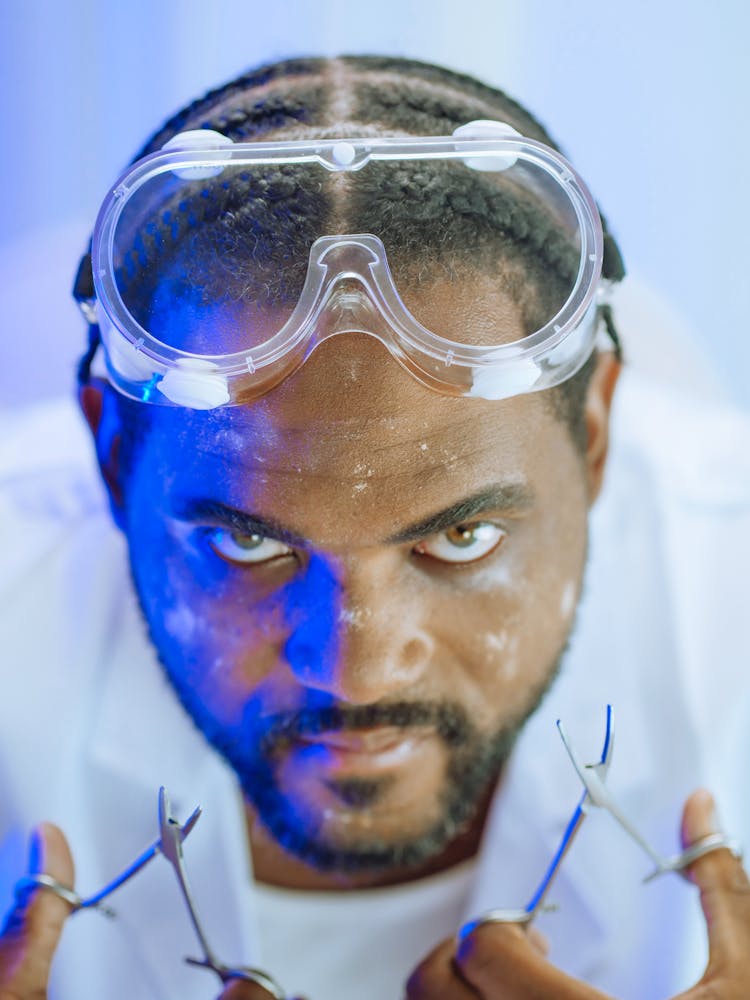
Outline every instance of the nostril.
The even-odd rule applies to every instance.
[[[425,640],[421,638],[412,638],[404,646],[402,652],[402,660],[403,666],[407,669],[412,669],[418,666],[425,661],[429,654],[429,643]]]

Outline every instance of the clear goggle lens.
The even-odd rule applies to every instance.
[[[421,381],[444,392],[499,398],[559,383],[584,363],[592,348],[602,253],[601,224],[592,198],[567,163],[555,152],[521,137],[498,139],[452,137],[423,139],[360,139],[278,144],[217,142],[211,147],[166,150],[140,161],[126,173],[106,200],[97,223],[92,252],[97,304],[109,370],[118,388],[137,399],[206,407],[246,401],[268,390],[298,366],[320,342],[337,333],[360,332],[375,336]]]

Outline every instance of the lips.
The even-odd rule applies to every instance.
[[[298,736],[295,741],[301,748],[312,747],[330,752],[327,766],[337,770],[365,771],[382,770],[401,764],[418,753],[433,731],[425,728],[410,728],[379,726],[367,729],[347,730],[332,730]]]
[[[350,752],[363,753],[376,753],[389,749],[412,735],[414,731],[392,726],[378,726],[367,729],[347,730],[333,730],[307,735],[300,737],[302,742],[320,744]]]

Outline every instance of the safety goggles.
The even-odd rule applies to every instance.
[[[464,125],[450,137],[340,138],[305,141],[238,143],[207,129],[179,134],[160,151],[134,163],[106,196],[96,223],[91,250],[94,298],[81,304],[89,321],[99,325],[109,376],[121,393],[145,402],[205,409],[250,402],[292,374],[324,340],[341,333],[363,333],[376,338],[421,383],[449,395],[499,399],[552,387],[573,376],[594,350],[607,283],[602,281],[603,237],[598,209],[583,182],[559,153],[499,122]]]

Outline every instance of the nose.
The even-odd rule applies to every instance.
[[[429,666],[433,652],[433,640],[421,624],[419,602],[397,583],[392,559],[387,555],[357,558],[356,563],[315,556],[290,588],[288,610],[289,636],[285,644],[285,658],[296,678],[306,687],[327,693],[346,704],[369,704],[396,697],[417,682]]]

